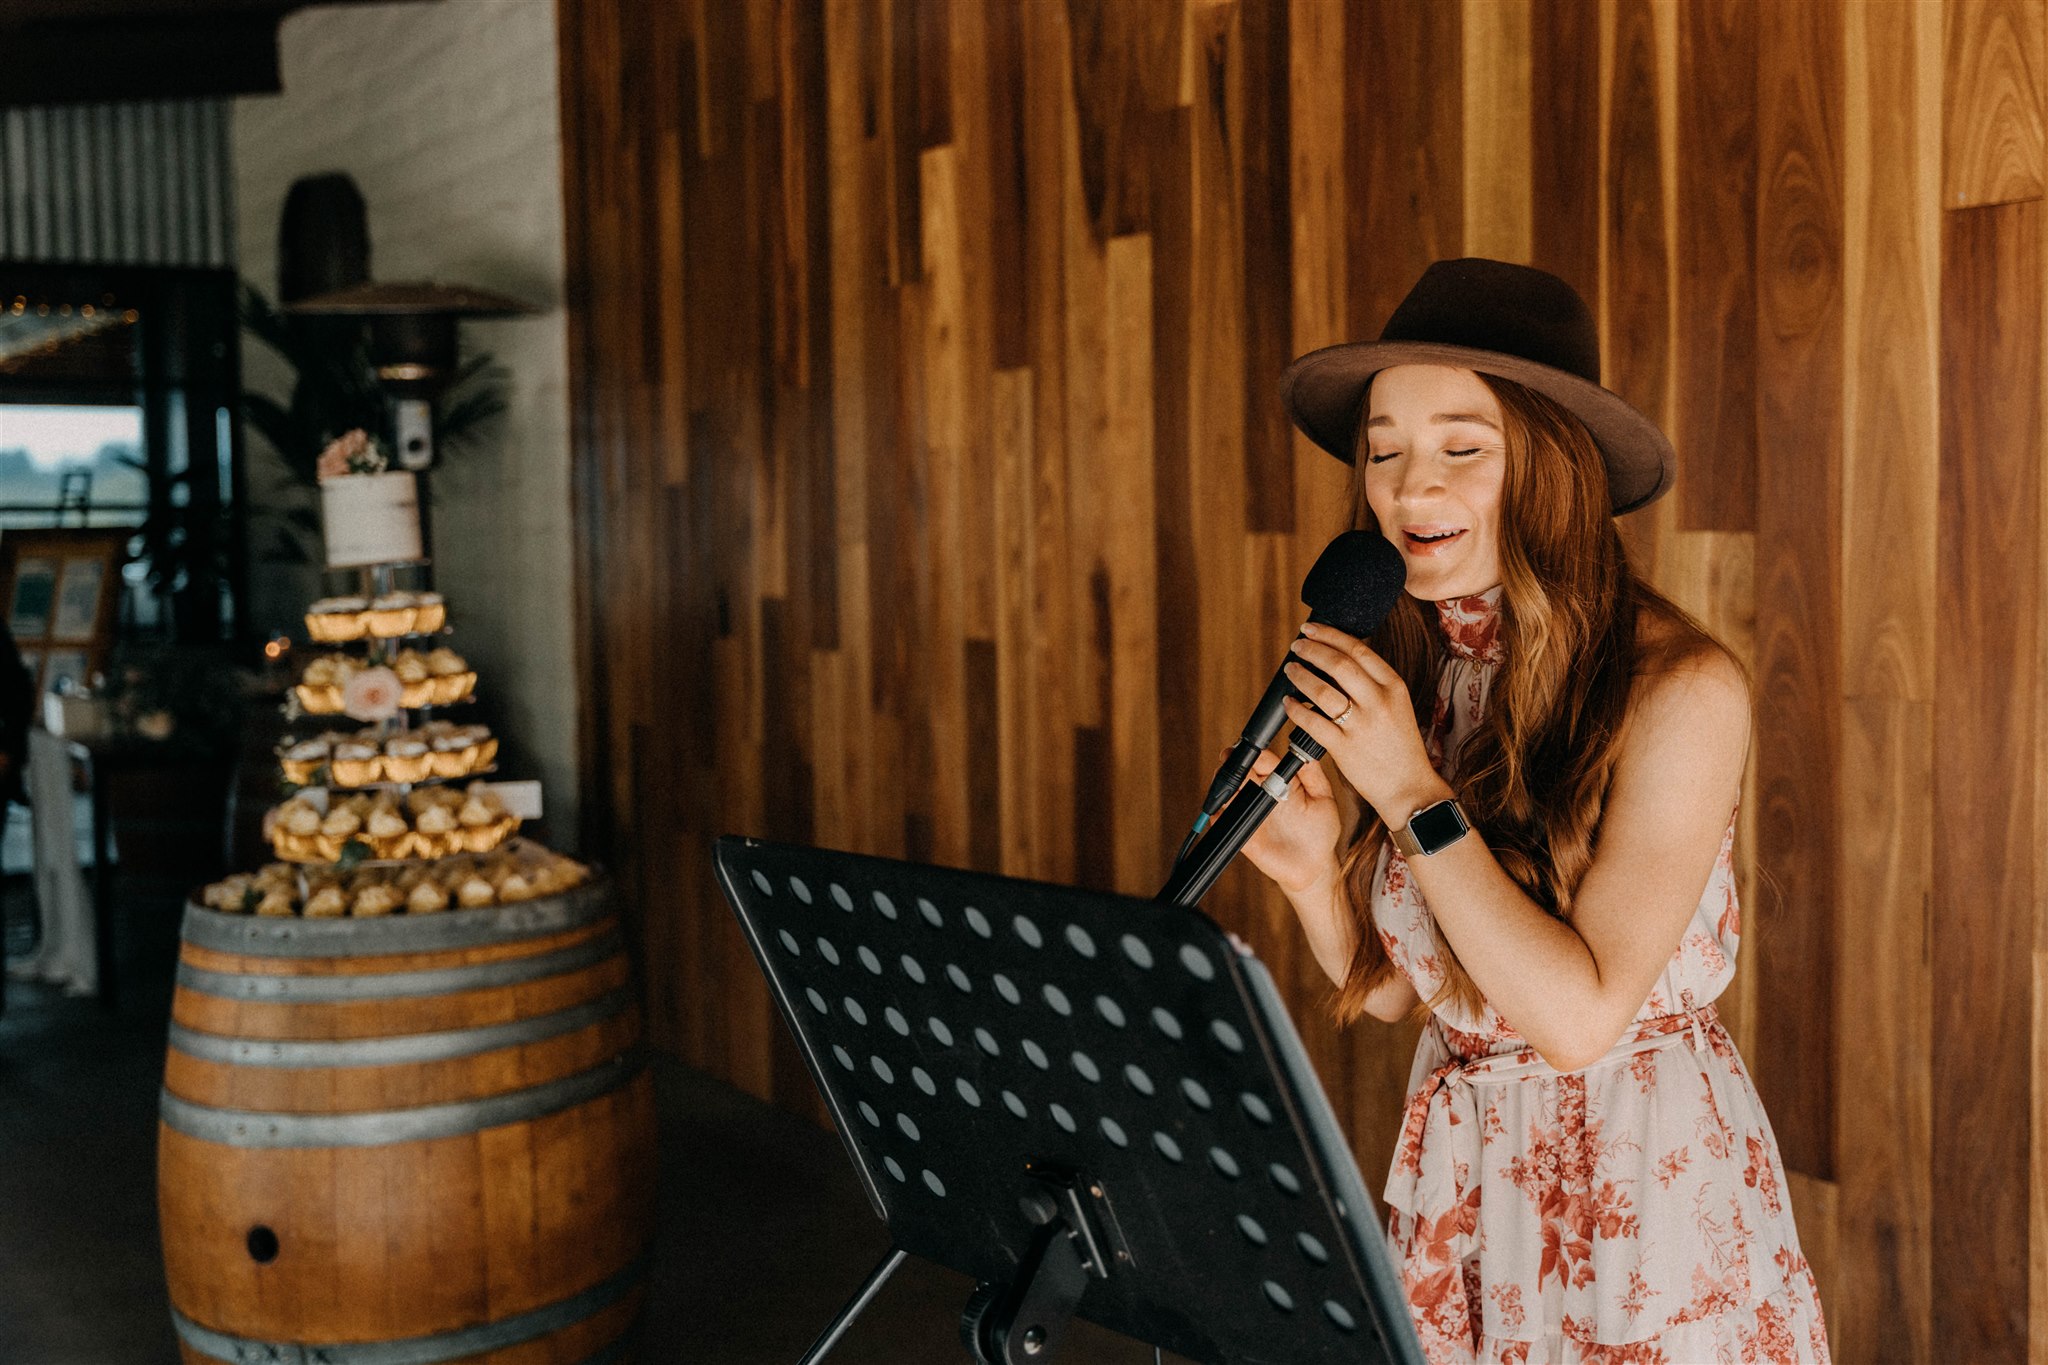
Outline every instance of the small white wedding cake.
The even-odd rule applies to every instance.
[[[320,484],[327,567],[336,569],[388,563],[419,562],[423,557],[416,477],[411,471],[393,471],[378,473],[363,473],[325,479]]]

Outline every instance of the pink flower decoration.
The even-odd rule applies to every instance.
[[[378,667],[358,671],[343,684],[344,712],[352,718],[361,721],[380,721],[388,718],[399,710],[402,694],[402,683],[390,668]]]
[[[317,478],[322,482],[354,474],[377,473],[386,469],[387,461],[383,449],[359,427],[337,438],[322,451],[317,464]]]

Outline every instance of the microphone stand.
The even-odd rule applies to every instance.
[[[1176,865],[1155,900],[1180,906],[1195,906],[1278,803],[1285,799],[1302,765],[1320,759],[1326,751],[1320,743],[1297,729],[1291,738],[1288,752],[1265,781],[1243,785],[1225,810],[1194,847]]]

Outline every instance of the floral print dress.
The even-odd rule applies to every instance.
[[[1402,1132],[1386,1185],[1390,1239],[1430,1365],[1703,1365],[1829,1361],[1825,1327],[1813,1277],[1800,1251],[1777,1146],[1754,1086],[1712,1004],[1732,978],[1739,934],[1731,821],[1694,918],[1631,1028],[1602,1060],[1568,1075],[1552,1068],[1487,1004],[1476,1017],[1447,1002],[1433,1009],[1414,1060]],[[1450,653],[1439,685],[1428,753],[1439,771],[1481,718],[1502,654],[1498,588],[1437,605]],[[1444,980],[1438,936],[1402,855],[1383,847],[1375,876],[1372,917],[1395,965],[1427,1000]]]

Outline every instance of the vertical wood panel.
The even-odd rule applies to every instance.
[[[1839,622],[1840,413],[1842,300],[1840,167],[1841,11],[1833,0],[1794,0],[1759,11],[1758,426],[1760,449],[1783,453],[1760,467],[1756,565],[1758,726],[1759,856],[1773,884],[1754,914],[1761,989],[1773,1007],[1760,1017],[1755,1070],[1788,1167],[1829,1180],[1834,1166],[1834,1068],[1813,1063],[1835,1055],[1833,1015],[1837,834],[1832,775],[1838,767],[1838,674],[1833,643]]]
[[[1935,813],[1933,691],[1940,428],[1937,419],[1940,151],[1940,13],[1934,6],[1851,6],[1846,15],[1845,250],[1843,560],[1861,570],[1843,574],[1841,673],[1845,691],[1839,795],[1843,825],[1841,895],[1852,912],[1841,941],[1841,980],[1863,984],[1838,1000],[1842,1069],[1838,1098],[1841,1242],[1870,1253],[1843,1258],[1829,1316],[1839,1357],[1880,1362],[1932,1360],[1931,984],[1928,943]]]
[[[1710,165],[1726,168],[1720,175],[1679,175],[1677,320],[1683,361],[1677,370],[1677,398],[1670,432],[1679,456],[1678,525],[1684,530],[1754,530],[1758,452],[1755,397],[1756,315],[1756,7],[1750,0],[1709,0],[1679,7],[1679,157],[1681,166]]]
[[[1294,38],[1289,59],[1291,172],[1289,185],[1294,235],[1292,285],[1293,353],[1297,355],[1353,337],[1346,324],[1348,304],[1346,163],[1346,17],[1344,9],[1310,0],[1293,0],[1290,30]],[[1348,524],[1349,468],[1330,459],[1303,436],[1289,430],[1294,468],[1296,554],[1310,564],[1314,552]],[[1249,402],[1261,401],[1257,392],[1246,395]]]
[[[1542,91],[1542,99],[1532,99],[1532,182],[1543,189],[1532,200],[1533,264],[1563,277],[1590,302],[1600,298],[1600,210],[1601,0],[1548,0],[1532,30],[1531,91]]]
[[[1242,60],[1225,66],[1223,91],[1211,80],[1206,98],[1212,109],[1223,92],[1239,92],[1231,103],[1243,111],[1241,126],[1228,141],[1243,169],[1233,197],[1241,206],[1244,343],[1242,375],[1233,388],[1250,397],[1271,390],[1276,377],[1294,355],[1290,164],[1290,97],[1289,72],[1291,0],[1248,0],[1239,8],[1235,49]],[[1243,473],[1248,494],[1248,531],[1285,532],[1294,528],[1293,428],[1278,401],[1244,403]]]
[[[1413,5],[1404,0],[1363,0],[1346,11],[1346,182],[1352,195],[1347,223],[1348,333],[1355,337],[1376,337],[1389,314],[1431,261],[1460,255],[1463,233],[1461,10],[1454,4]]]
[[[2027,1245],[2029,1051],[1996,1042],[2031,1037],[2034,894],[2032,860],[2009,855],[2034,837],[2039,464],[2041,456],[2041,214],[2036,203],[1948,212],[1942,242],[1941,470],[1935,726],[1949,760],[1936,767],[1932,791],[1944,834],[1935,846],[1932,959],[1934,1012],[1933,1069],[1940,1082],[1933,1109],[1934,1211],[1932,1250],[1946,1289],[1935,1296],[1934,1338],[1959,1358],[1988,1362],[2024,1360],[2028,1264],[2011,1250]]]
[[[2040,198],[2043,185],[2043,120],[2041,83],[2044,70],[2044,13],[2034,0],[1951,0],[1946,6],[1945,66],[1950,78],[1945,93],[1943,206],[1953,209]]]
[[[1670,360],[1670,249],[1665,232],[1664,153],[1661,136],[1659,58],[1655,19],[1650,0],[1615,0],[1607,122],[1603,239],[1607,266],[1604,272],[1603,382],[1660,426],[1664,425]],[[1640,570],[1655,570],[1659,525],[1670,516],[1670,501],[1621,519],[1622,532]]]
[[[1463,170],[1463,254],[1528,264],[1533,252],[1531,160],[1531,0],[1464,0],[1461,16],[1464,60],[1462,76]]]

